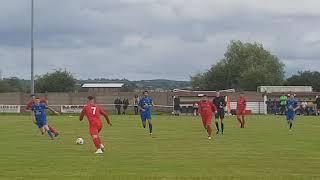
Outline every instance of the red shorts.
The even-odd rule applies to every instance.
[[[242,116],[246,115],[246,111],[244,110],[237,110],[237,114],[238,116]]]
[[[102,124],[97,124],[99,125],[94,125],[90,126],[89,131],[92,137],[94,135],[99,135],[99,134],[102,129]]]
[[[204,126],[212,125],[212,115],[210,116],[202,116],[202,121]]]

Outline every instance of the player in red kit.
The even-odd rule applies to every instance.
[[[244,128],[245,126],[245,121],[246,105],[246,100],[243,93],[240,93],[239,98],[238,96],[237,107],[237,120],[238,120],[240,124],[240,128]]]
[[[104,150],[104,147],[99,136],[99,134],[102,129],[103,124],[101,119],[99,115],[103,115],[110,126],[112,125],[108,116],[106,112],[99,106],[95,104],[94,103],[94,97],[90,96],[87,99],[89,100],[82,110],[81,114],[80,115],[80,121],[82,121],[85,115],[87,117],[89,124],[89,129],[90,135],[91,135],[96,148],[97,149],[95,153],[98,154],[102,154]]]
[[[30,97],[31,98],[27,104],[26,109],[25,107],[25,111],[29,112],[29,111],[31,112],[32,105],[35,104],[36,100],[36,98],[34,94],[31,94]],[[54,127],[48,125],[49,129],[54,135],[56,138],[59,134],[59,132],[53,128]],[[45,104],[48,105],[48,100],[45,98],[40,98],[40,102],[41,104]],[[58,114],[57,112],[56,114]]]
[[[213,103],[209,101],[207,96],[203,94],[202,99],[199,103],[199,108],[198,112],[200,115],[201,116],[203,125],[206,130],[208,134],[208,139],[211,140],[212,132],[212,121],[213,113],[216,113],[216,108],[213,104]]]

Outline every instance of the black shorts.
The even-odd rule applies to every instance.
[[[224,119],[225,115],[225,113],[224,109],[218,109],[216,115],[215,113],[215,118],[217,119],[221,118],[219,119]]]

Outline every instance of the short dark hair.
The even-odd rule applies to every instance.
[[[95,98],[92,96],[88,96],[87,99],[89,100],[93,100]]]
[[[143,93],[143,94],[148,93],[149,93],[146,89]]]
[[[40,99],[40,97],[35,97],[35,99]]]
[[[202,97],[207,97],[207,95],[205,94],[203,94]]]

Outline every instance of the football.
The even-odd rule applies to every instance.
[[[76,144],[79,145],[83,145],[84,143],[84,142],[83,138],[80,137],[76,139]]]

